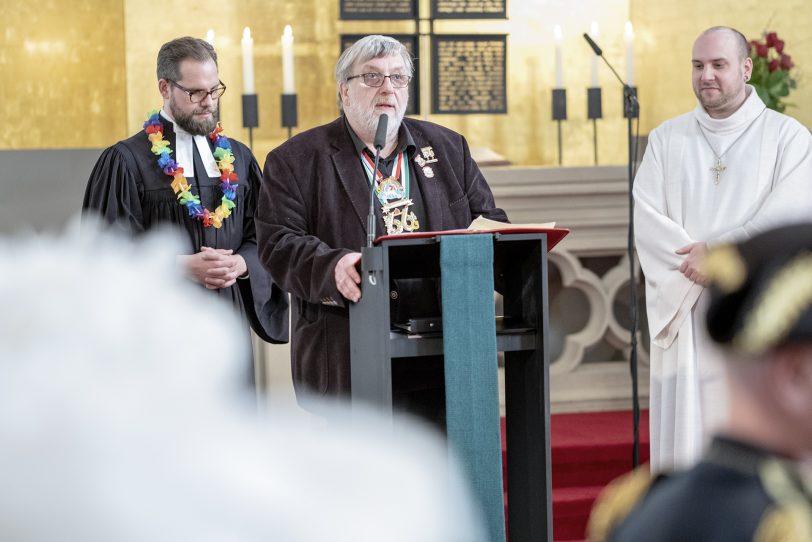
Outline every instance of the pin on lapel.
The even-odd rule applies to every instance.
[[[421,147],[421,151],[426,163],[433,163],[438,162],[437,158],[436,158],[432,146]]]
[[[431,146],[427,146],[420,149],[421,154],[417,154],[414,159],[417,164],[421,169],[426,178],[434,178],[434,172],[432,168],[427,165],[429,164],[438,162],[438,160],[435,156],[433,148]]]

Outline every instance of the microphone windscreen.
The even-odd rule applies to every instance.
[[[596,55],[600,56],[602,55],[602,51],[599,46],[595,43],[589,35],[588,33],[584,33],[583,35],[584,37],[591,47]]]
[[[381,114],[379,118],[376,132],[374,142],[374,147],[379,150],[385,146],[386,140],[387,129],[388,121],[388,114]]]

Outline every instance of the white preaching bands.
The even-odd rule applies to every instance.
[[[161,114],[164,118],[172,122],[176,138],[175,155],[174,160],[184,169],[184,174],[188,177],[195,177],[192,143],[196,145],[209,178],[219,178],[221,174],[206,138],[206,136],[200,135],[193,136],[175,123],[171,116],[162,109]]]

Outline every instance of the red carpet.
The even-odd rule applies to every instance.
[[[556,542],[576,541],[585,540],[585,529],[591,507],[600,490],[611,480],[632,469],[632,411],[553,414],[551,424],[553,503],[553,537]],[[648,411],[642,411],[640,419],[640,463],[648,461],[649,449],[648,422]],[[504,422],[503,418],[503,466],[504,462]]]

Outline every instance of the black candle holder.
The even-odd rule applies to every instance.
[[[288,129],[288,138],[290,138],[292,134],[292,128],[297,127],[298,123],[297,106],[297,94],[281,94],[281,109],[282,127],[283,127]]]
[[[562,88],[554,88],[552,92],[552,117],[557,123],[558,160],[559,165],[562,165],[563,160],[562,141],[562,132],[561,121],[562,121],[567,119],[567,106],[566,89]]]
[[[599,87],[591,87],[587,89],[588,119],[592,120],[593,130],[593,148],[594,164],[598,165],[598,152],[597,129],[596,121],[602,118],[602,89]]]
[[[602,89],[599,87],[591,87],[587,89],[588,107],[588,119],[592,120],[601,119],[602,117]]]
[[[258,96],[255,94],[242,94],[242,107],[243,127],[248,129],[249,135],[249,148],[253,151],[253,128],[258,127]]]
[[[624,118],[631,118],[635,119],[639,118],[639,104],[637,100],[637,87],[633,86],[628,86],[624,91],[624,104],[623,108],[624,112]],[[628,92],[628,98],[626,95]]]

